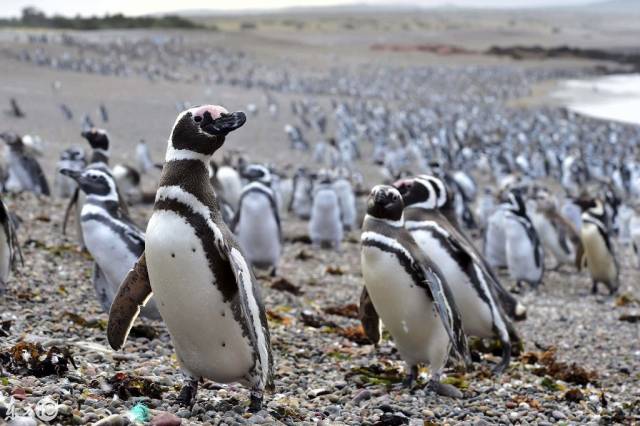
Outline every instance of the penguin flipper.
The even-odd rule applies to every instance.
[[[360,299],[359,312],[359,317],[366,335],[369,340],[376,346],[381,341],[381,327],[382,323],[365,286],[363,289]]]
[[[107,328],[107,336],[109,344],[114,350],[118,350],[122,348],[127,338],[131,328],[141,309],[152,296],[152,290],[150,285],[144,252],[134,266],[129,272],[120,286],[111,306]]]
[[[66,208],[62,226],[62,234],[66,236],[66,230],[68,221],[72,210],[75,205],[77,204],[79,196],[79,188],[77,187],[69,201],[69,202]]]
[[[419,261],[414,265],[421,270],[424,279],[421,284],[426,285],[431,294],[435,308],[450,339],[454,350],[459,355],[466,365],[470,365],[470,352],[468,346],[467,339],[463,329],[461,316],[454,299],[452,292],[446,283],[424,262]]]
[[[259,356],[258,357],[260,368],[261,382],[267,389],[274,390],[274,369],[269,330],[265,311],[258,294],[257,296],[253,275],[249,266],[238,248],[231,246],[225,246],[223,248],[232,270],[236,278],[241,311],[251,327],[248,327],[252,343]]]

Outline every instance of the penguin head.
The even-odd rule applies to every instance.
[[[109,139],[108,134],[105,129],[92,128],[81,132],[81,136],[85,138],[89,143],[92,149],[100,149],[105,151],[109,151]]]
[[[401,219],[404,205],[401,194],[395,187],[386,185],[377,185],[372,190],[369,196],[367,207],[367,214],[376,218],[396,221]]]
[[[272,180],[272,176],[270,170],[266,167],[262,165],[258,164],[250,164],[244,168],[242,172],[242,176],[251,182],[259,182],[265,185],[269,186]]]
[[[247,121],[244,112],[237,112],[229,113],[224,107],[213,105],[205,105],[188,109],[179,114],[173,127],[170,138],[170,144],[174,150],[190,151],[204,155],[211,155],[223,145],[227,134],[243,125]]]
[[[60,170],[60,173],[73,179],[77,182],[81,190],[90,198],[94,197],[103,200],[109,200],[118,201],[118,196],[115,181],[113,177],[108,171],[90,168],[79,171],[65,168]]]
[[[60,155],[60,160],[74,162],[85,162],[85,153],[83,149],[77,146],[73,146],[63,151]]]
[[[403,200],[405,207],[417,207],[427,209],[439,209],[446,205],[448,198],[448,192],[445,184],[440,179],[433,176],[425,175],[420,175],[414,178],[398,180],[394,185],[402,195]]]

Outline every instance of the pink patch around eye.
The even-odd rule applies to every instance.
[[[228,112],[224,107],[216,105],[205,105],[192,109],[192,113],[194,117],[197,116],[203,116],[206,111],[210,113],[213,119],[216,119],[220,117],[220,115],[224,113],[227,114]]]

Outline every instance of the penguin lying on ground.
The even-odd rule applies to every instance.
[[[6,291],[6,284],[12,268],[15,268],[16,259],[18,254],[22,264],[24,265],[22,254],[17,238],[16,232],[13,220],[9,211],[4,203],[0,198],[0,295]]]
[[[61,169],[61,173],[76,181],[86,198],[82,208],[80,220],[85,244],[97,265],[94,271],[94,286],[100,303],[103,309],[108,313],[120,285],[129,271],[143,252],[145,243],[143,233],[133,222],[129,217],[120,210],[118,195],[114,177],[106,170],[88,168],[81,172],[70,169]],[[142,309],[142,316],[152,319],[161,319],[153,300]]]
[[[422,177],[399,181],[394,185],[401,193],[405,207],[404,212],[405,226],[423,253],[438,266],[450,288],[460,311],[465,332],[469,336],[484,338],[494,337],[500,340],[502,347],[502,362],[496,366],[495,371],[500,374],[509,364],[511,353],[511,339],[517,344],[520,340],[512,324],[504,312],[491,283],[492,277],[484,269],[482,264],[464,238],[460,238],[457,230],[435,207],[437,203],[437,187]]]
[[[608,221],[604,204],[600,199],[583,199],[578,201],[579,204],[583,210],[582,217],[582,221],[581,238],[585,253],[586,263],[592,279],[592,293],[596,294],[598,290],[598,283],[602,283],[606,285],[610,294],[616,293],[619,287],[619,268],[615,253],[610,237],[609,229],[607,225]]]
[[[469,354],[460,313],[451,290],[442,273],[434,262],[423,253],[404,226],[402,198],[399,191],[393,187],[380,185],[373,188],[369,197],[368,206],[361,237],[361,262],[366,294],[360,300],[365,304],[359,308],[368,315],[360,315],[365,320],[364,329],[377,331],[367,336],[376,344],[380,337],[380,320],[391,334],[401,356],[408,366],[410,371],[406,384],[410,386],[417,376],[419,364],[428,363],[431,371],[430,388],[440,395],[462,397],[461,393],[452,386],[440,383],[440,377],[451,351],[467,362]]]
[[[274,192],[271,188],[271,175],[269,170],[261,165],[253,164],[245,168],[242,175],[250,181],[243,189],[239,202],[239,207],[230,229],[235,233],[248,261],[256,268],[265,269],[272,268],[272,276],[276,275],[278,262],[282,251],[282,232],[280,219]]]
[[[109,343],[115,349],[121,348],[140,309],[153,294],[162,317],[170,333],[179,364],[189,380],[182,389],[179,398],[180,403],[191,406],[195,399],[199,380],[206,378],[224,383],[239,382],[251,388],[251,411],[261,410],[264,389],[273,389],[273,366],[268,325],[258,286],[249,263],[243,255],[236,240],[222,220],[213,188],[209,181],[208,164],[211,157],[223,144],[228,133],[242,126],[247,118],[242,112],[229,113],[220,106],[207,105],[189,109],[179,114],[171,133],[153,214],[147,227],[145,252],[124,280],[111,308],[107,332]]]

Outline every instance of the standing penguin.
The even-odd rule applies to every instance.
[[[277,266],[282,250],[282,232],[280,218],[274,193],[271,187],[271,173],[267,168],[261,165],[254,164],[246,167],[242,175],[250,181],[244,188],[239,201],[239,206],[231,228],[235,233],[248,261],[255,267],[262,269],[272,268],[272,276],[276,275]]]
[[[522,282],[526,282],[537,288],[541,282],[544,272],[544,255],[543,248],[538,235],[527,213],[525,204],[519,190],[513,189],[508,194],[508,203],[506,207],[505,218],[506,255],[509,272],[512,279],[516,281],[517,286],[520,287]]]
[[[314,192],[313,202],[309,224],[309,236],[314,246],[319,247],[325,245],[331,245],[335,249],[339,251],[344,234],[339,201],[330,176],[328,172],[320,171],[318,178],[318,182]]]
[[[56,196],[60,198],[66,198],[71,197],[77,188],[76,182],[72,179],[60,173],[61,170],[66,169],[77,171],[81,171],[85,168],[86,164],[85,152],[81,147],[73,146],[63,151],[57,164],[57,172],[54,181],[54,191]]]
[[[24,264],[13,221],[8,209],[0,198],[0,295],[6,291],[6,283],[9,277],[11,270],[15,266],[16,258],[16,253],[20,258],[21,262]]]
[[[251,388],[251,410],[261,409],[264,389],[273,389],[273,366],[268,325],[257,282],[233,235],[221,219],[214,190],[209,181],[208,164],[211,157],[223,144],[228,133],[242,126],[247,118],[242,112],[229,113],[220,106],[207,105],[189,109],[179,114],[171,133],[153,214],[147,227],[145,252],[125,279],[112,305],[107,332],[110,345],[115,349],[121,348],[140,309],[153,293],[161,315],[170,333],[180,366],[189,379],[178,399],[182,404],[193,405],[199,380],[205,377],[223,383],[240,382]]]
[[[49,196],[50,192],[49,185],[41,166],[35,157],[30,153],[25,144],[22,137],[15,134],[3,133],[0,136],[6,143],[9,151],[8,156],[8,175],[4,184],[4,190],[11,192],[20,192],[25,191],[32,192],[36,194]]]
[[[391,334],[401,356],[409,367],[408,386],[417,377],[419,363],[429,363],[431,372],[430,387],[438,394],[461,397],[461,393],[450,385],[440,384],[440,377],[451,350],[467,362],[469,354],[460,314],[456,306],[453,295],[438,267],[420,249],[404,226],[402,198],[398,190],[392,187],[378,185],[370,193],[361,239],[361,261],[366,295],[362,296],[360,311],[368,313],[360,317],[365,319],[364,330],[375,332],[367,336],[377,344],[379,339],[380,320]]]
[[[629,228],[631,243],[634,253],[636,257],[637,267],[640,268],[640,205],[636,204],[632,206],[633,210],[631,217],[629,221]]]
[[[580,272],[582,259],[584,252],[580,236],[572,223],[560,214],[553,199],[546,193],[537,195],[537,199],[532,205],[530,217],[544,247],[550,251],[556,260],[557,265],[554,269],[558,269],[563,265],[570,265],[575,266]]]
[[[503,311],[491,284],[492,276],[485,271],[482,264],[465,239],[460,237],[455,227],[435,208],[436,200],[435,188],[426,179],[418,178],[403,180],[395,184],[402,196],[405,207],[404,212],[405,226],[423,253],[438,266],[450,288],[461,313],[464,330],[467,335],[483,338],[495,337],[500,340],[502,347],[502,362],[494,368],[497,373],[501,373],[509,365],[511,353],[511,335],[518,343],[519,339],[511,323]]]
[[[349,231],[356,228],[356,219],[357,215],[356,206],[356,201],[351,183],[346,176],[340,176],[335,181],[333,185],[337,195],[341,214],[341,218],[345,231]]]
[[[582,217],[581,239],[584,248],[586,261],[592,280],[592,293],[596,294],[598,290],[598,282],[604,283],[612,295],[619,289],[619,267],[609,235],[608,221],[605,207],[602,201],[598,199],[582,199],[577,201],[583,210]]]
[[[299,219],[307,220],[310,218],[313,199],[312,192],[313,186],[311,178],[306,169],[300,168],[295,172],[293,179],[293,185],[292,194],[288,208],[288,211],[293,212]]]
[[[136,148],[136,160],[138,169],[141,174],[145,174],[156,167],[156,166],[151,157],[148,145],[144,139],[141,139]]]
[[[129,217],[120,210],[118,195],[114,177],[106,170],[88,168],[81,172],[71,169],[61,169],[61,173],[76,181],[86,198],[82,208],[80,220],[85,243],[97,266],[94,270],[94,286],[100,303],[103,309],[108,313],[120,285],[129,271],[144,251],[144,234],[133,222]],[[155,303],[151,301],[142,310],[142,316],[153,319],[160,319]]]

